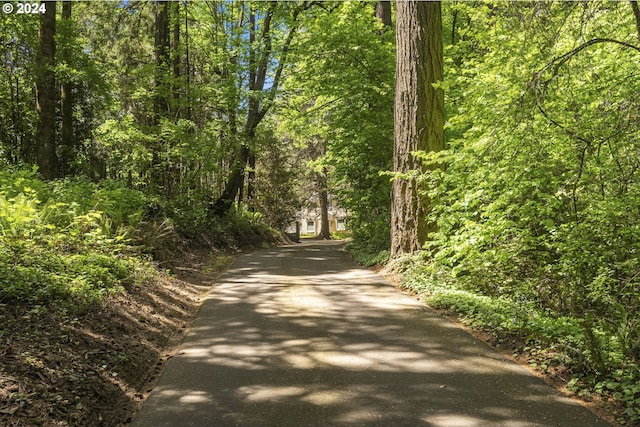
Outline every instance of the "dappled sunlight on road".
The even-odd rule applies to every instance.
[[[411,298],[399,292],[370,271],[356,268],[331,245],[323,243],[266,250],[241,258],[213,289],[187,339],[158,384],[134,426],[173,425],[176,413],[183,414],[180,425],[315,426],[350,425],[392,426],[571,425],[600,426],[592,415],[503,357]]]

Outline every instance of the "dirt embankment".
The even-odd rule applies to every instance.
[[[155,382],[159,373],[181,340],[186,328],[195,316],[204,296],[230,258],[213,256],[208,250],[185,252],[172,265],[173,274],[162,274],[154,281],[134,288],[130,292],[109,298],[104,304],[79,315],[64,314],[53,310],[27,308],[5,304],[0,306],[0,426],[115,426],[127,424],[131,417]]]

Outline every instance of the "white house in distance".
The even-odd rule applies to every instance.
[[[292,234],[296,233],[296,221],[299,225],[300,235],[316,235],[320,233],[321,225],[321,210],[319,204],[314,207],[305,207],[296,213],[295,222],[285,231]],[[335,198],[329,195],[329,206],[328,210],[329,226],[330,232],[343,231],[347,231],[347,219],[349,215],[348,211],[338,206]]]

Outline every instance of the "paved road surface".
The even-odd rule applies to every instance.
[[[336,242],[310,242],[297,245],[259,251],[239,258],[213,288],[177,355],[172,359],[133,423],[133,427],[226,426],[561,426],[591,427],[608,425],[587,410],[550,388],[530,373],[411,298],[399,292],[382,278],[351,263],[340,251]]]

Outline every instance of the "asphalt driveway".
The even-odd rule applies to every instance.
[[[133,427],[190,426],[567,426],[591,427],[608,425],[583,407],[557,392],[522,368],[412,298],[400,292],[382,278],[353,264],[339,249],[339,242],[313,242],[259,251],[239,258],[212,289],[178,354],[171,360],[156,386],[133,421]]]

